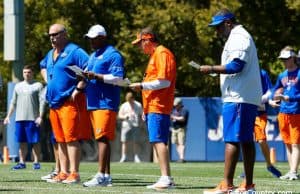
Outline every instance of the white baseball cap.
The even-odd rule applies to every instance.
[[[86,37],[91,38],[96,38],[98,36],[107,36],[105,28],[101,25],[97,24],[98,25],[93,25],[89,30],[87,34],[83,35]]]
[[[281,54],[277,57],[280,59],[288,59],[288,58],[296,56],[295,52],[290,50],[283,50],[279,53]]]

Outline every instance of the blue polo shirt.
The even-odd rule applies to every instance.
[[[87,106],[88,110],[97,110],[97,109],[117,111],[120,103],[120,87],[115,85],[105,83],[101,81],[93,79],[94,80],[89,80],[86,88],[87,98]],[[106,45],[106,46],[93,52],[90,57],[88,63],[87,70],[99,74],[111,74],[118,77],[124,77],[124,60],[122,56],[114,47],[110,45]]]
[[[59,108],[64,102],[72,93],[76,86],[78,81],[77,81],[75,73],[66,67],[76,65],[82,69],[86,67],[88,59],[88,54],[82,49],[78,46],[72,43],[68,43],[64,49],[60,52],[58,57],[53,61],[53,55],[54,49],[50,50],[45,57],[40,63],[41,69],[46,68],[47,72],[47,87],[46,98],[51,108]]]
[[[285,96],[289,96],[289,101],[281,101],[280,105],[280,109],[279,112],[287,114],[300,114],[300,69],[298,68],[294,71],[290,72],[286,70],[279,74],[276,83],[273,88],[272,93],[274,96],[274,93],[277,89],[282,87],[283,89],[283,95]]]

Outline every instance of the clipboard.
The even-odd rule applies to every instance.
[[[77,75],[85,78],[86,77],[83,70],[77,66],[75,65],[70,66],[66,67],[68,68],[72,71]]]
[[[197,69],[198,70],[200,70],[201,67],[202,66],[197,63],[193,61],[191,61],[187,64]],[[217,76],[217,73],[210,73],[209,75],[213,77]]]

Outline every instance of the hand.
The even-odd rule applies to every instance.
[[[40,126],[42,121],[42,118],[41,117],[37,117],[35,121],[36,126]]]
[[[268,102],[270,106],[272,106],[274,108],[280,107],[280,100],[269,100]]]
[[[4,122],[3,120],[4,125],[11,123],[10,122],[10,121],[9,117],[5,117]]]
[[[201,67],[200,65],[199,71],[202,73],[207,74],[212,73],[212,66],[208,65],[202,65]]]
[[[89,80],[94,79],[95,79],[96,75],[94,72],[88,71],[87,72],[83,72],[84,74]]]
[[[289,97],[287,96],[285,96],[281,94],[277,95],[275,95],[274,98],[274,100],[277,100],[282,101],[280,100],[285,101],[289,101]]]
[[[141,83],[137,82],[139,83],[133,83],[129,85],[129,88],[136,92],[138,92],[142,90]]]

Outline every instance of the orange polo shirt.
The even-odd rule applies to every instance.
[[[174,95],[175,91],[176,73],[176,63],[175,58],[171,51],[161,45],[156,48],[154,52],[150,57],[147,68],[145,74],[143,82],[148,82],[156,80],[167,80],[171,82],[169,87],[157,90],[142,90],[143,106],[144,112],[145,114],[149,113],[153,113],[170,114],[173,106]]]

